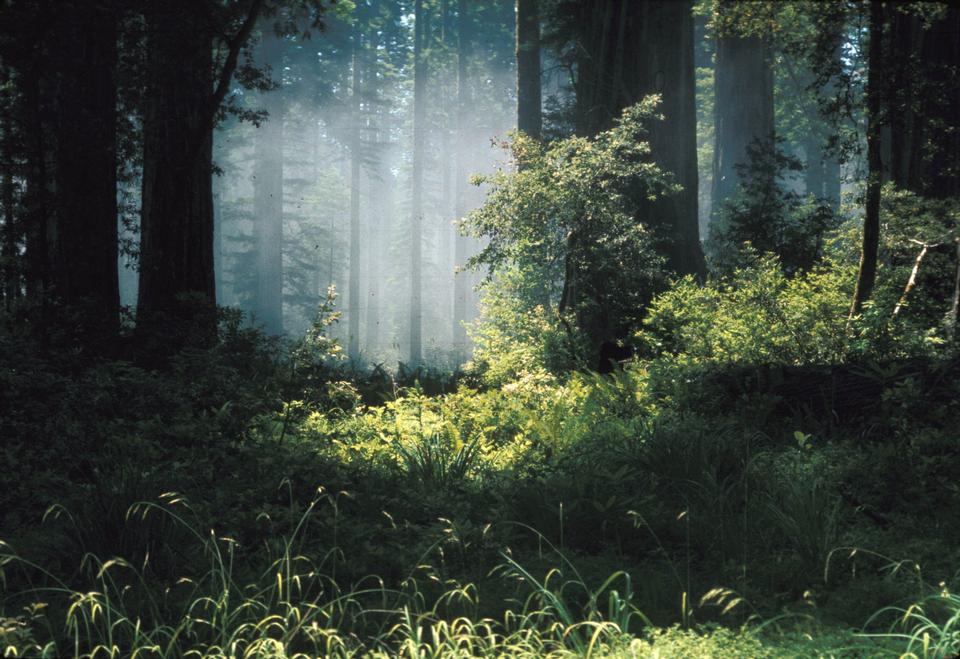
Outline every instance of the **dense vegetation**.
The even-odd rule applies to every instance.
[[[0,642],[4,656],[271,657],[357,656],[950,657],[960,653],[960,437],[960,187],[960,10],[955,3],[612,0],[516,0],[517,131],[501,141],[503,166],[473,178],[484,201],[468,210],[462,145],[439,154],[444,202],[430,211],[428,125],[462,128],[492,102],[495,63],[514,2],[258,2],[98,2],[0,3],[4,309],[0,313]],[[236,136],[268,125],[242,89],[293,107],[355,100],[323,136],[346,150],[345,175],[318,175],[301,215],[283,207],[291,184],[276,168],[306,166],[283,153],[283,132],[256,132],[256,148],[217,147],[225,163],[251,153],[254,193],[253,212],[213,196],[214,128],[219,122]],[[367,284],[394,292],[380,337],[376,312],[361,323],[308,257],[312,247],[349,252],[341,273],[327,262],[329,283],[342,276],[353,301],[360,291],[360,206],[405,185],[412,205],[399,248],[378,235],[362,249],[389,252]],[[491,83],[469,114],[427,111],[425,87],[460,90]],[[318,229],[322,194],[335,198],[351,180],[349,240]],[[231,212],[254,227],[225,274],[213,237]],[[117,256],[140,263],[138,308],[121,306]],[[469,319],[453,263],[475,270],[481,313]],[[423,269],[448,267],[431,311],[421,280]],[[326,95],[297,97],[289,90],[309,77],[336,80]],[[455,206],[459,236],[432,233],[424,216],[444,217]],[[466,35],[481,43],[485,25],[496,43],[467,64]],[[85,95],[110,83],[89,73],[115,72],[112,105]],[[305,26],[330,30],[311,65]],[[284,78],[276,89],[256,56],[270,51]],[[409,135],[410,154],[378,152],[394,135]],[[572,73],[564,86],[540,80],[549,64]],[[403,356],[396,370],[363,360],[372,358]],[[360,167],[379,182],[359,196]],[[450,352],[421,349],[441,333]],[[370,213],[391,215],[395,198]],[[366,123],[338,124],[355,111]],[[83,46],[86,65],[68,57]]]

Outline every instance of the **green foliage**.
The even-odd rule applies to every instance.
[[[680,281],[674,288],[657,298],[651,305],[638,339],[649,353],[697,363],[834,363],[842,360],[847,350],[846,314],[855,271],[849,266],[818,267],[789,279],[774,256],[759,257],[750,265],[735,271],[729,281],[712,281],[701,287],[689,278]]]
[[[708,243],[708,252],[711,269],[717,275],[726,275],[750,260],[752,251],[777,255],[785,271],[791,274],[809,269],[821,259],[828,231],[838,228],[838,221],[827,202],[810,197],[804,198],[786,186],[784,179],[786,172],[802,170],[801,162],[783,153],[778,143],[756,142],[747,146],[747,162],[735,165],[741,183],[735,195],[725,201],[719,216],[714,218]]]
[[[593,346],[624,334],[637,324],[647,300],[663,286],[662,263],[644,217],[635,216],[645,201],[678,192],[670,177],[652,164],[646,126],[656,119],[657,96],[626,109],[616,127],[593,138],[568,138],[545,146],[518,135],[509,146],[518,171],[478,178],[492,187],[485,204],[466,218],[465,227],[471,234],[488,239],[488,245],[472,262],[489,266],[489,280],[498,292],[487,308],[487,330],[483,326],[476,332],[482,355],[500,352],[506,342],[524,342],[537,332],[545,337],[526,350],[512,350],[520,360],[529,359],[529,355],[553,351],[560,325],[566,325],[570,363],[584,358],[581,341]],[[526,364],[512,371],[525,370]]]
[[[956,656],[960,649],[960,597],[950,591],[945,583],[941,583],[938,592],[929,595],[905,608],[891,607],[879,611],[874,617],[879,618],[892,615],[895,619],[888,632],[870,635],[877,638],[892,639],[905,643],[905,656],[934,659]]]
[[[652,302],[638,337],[644,358],[611,375],[569,372],[571,336],[546,308],[529,302],[532,278],[511,261],[495,275],[510,284],[486,297],[500,319],[479,325],[478,377],[374,373],[367,377],[344,368],[326,330],[336,318],[330,298],[304,340],[288,345],[266,338],[231,311],[223,314],[218,344],[185,349],[157,371],[123,361],[72,360],[70,350],[45,352],[12,321],[0,333],[0,427],[8,470],[0,484],[4,531],[0,642],[21,654],[182,655],[359,656],[876,656],[889,651],[921,651],[927,633],[930,657],[954,642],[955,596],[934,594],[918,608],[885,611],[868,630],[890,629],[882,638],[852,635],[875,609],[918,598],[918,580],[889,572],[860,546],[914,557],[953,589],[960,496],[955,481],[956,363],[890,362],[890,354],[917,358],[931,343],[901,334],[937,317],[918,313],[928,282],[894,320],[890,314],[894,276],[883,280],[874,306],[848,324],[846,316],[853,273],[851,228],[827,243],[828,261],[790,277],[774,256],[756,256],[726,279],[701,286],[683,279]],[[874,400],[854,418],[824,418],[765,383],[759,374],[855,359],[851,368]],[[952,210],[892,193],[886,207],[890,253],[931,235]],[[743,371],[755,379],[752,387],[740,386]],[[841,371],[823,365],[824,378]],[[905,622],[890,628],[887,614]]]

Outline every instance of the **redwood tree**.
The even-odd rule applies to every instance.
[[[662,249],[674,273],[705,275],[705,263],[699,240],[694,55],[692,0],[592,0],[587,2],[571,2],[565,10],[574,24],[568,27],[576,35],[574,88],[576,99],[574,122],[578,133],[592,135],[611,126],[625,108],[652,94],[660,94],[663,119],[650,126],[650,142],[655,163],[672,174],[684,190],[638,209],[638,219],[653,227],[663,239]]]
[[[144,5],[147,38],[146,87],[143,128],[143,168],[138,323],[142,328],[165,327],[172,320],[191,321],[201,340],[210,341],[216,336],[214,266],[213,262],[212,131],[237,64],[238,56],[263,8],[263,0],[250,0],[245,6],[240,24],[227,43],[226,56],[214,78],[214,38],[224,27],[217,19],[225,9],[213,0],[152,0]]]
[[[540,138],[542,123],[540,36],[538,0],[516,0],[516,52],[517,74],[517,129],[534,138]]]
[[[256,243],[257,281],[254,310],[257,320],[270,335],[282,335],[284,330],[283,317],[283,266],[282,261],[284,180],[283,146],[284,140],[284,97],[282,91],[283,41],[274,31],[271,25],[265,25],[261,43],[257,55],[261,64],[270,64],[275,80],[282,87],[262,94],[263,107],[268,113],[267,119],[257,130],[255,145],[254,207],[254,231]]]
[[[713,169],[712,201],[714,222],[724,202],[736,191],[739,181],[736,167],[747,162],[747,147],[754,143],[771,147],[774,137],[773,71],[769,44],[760,36],[744,36],[737,31],[736,26],[723,21],[731,6],[731,0],[721,0],[716,4],[717,20],[720,25],[716,42],[715,71],[715,143]]]

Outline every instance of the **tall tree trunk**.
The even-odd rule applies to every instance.
[[[716,140],[714,154],[712,200],[712,223],[717,222],[725,201],[735,193],[740,181],[735,166],[747,163],[747,147],[753,143],[765,145],[771,144],[774,137],[773,76],[769,46],[762,38],[754,36],[746,37],[729,33],[721,33],[716,41],[715,97],[715,130]],[[722,13],[731,0],[720,0],[717,5],[717,11]]]
[[[25,151],[24,231],[26,242],[24,277],[27,297],[35,301],[45,300],[50,281],[49,262],[49,227],[51,219],[49,208],[50,179],[47,165],[49,148],[47,136],[49,124],[47,104],[44,98],[40,64],[36,59],[25,68],[21,75],[21,83],[23,91],[23,116]]]
[[[390,172],[386,159],[390,133],[388,126],[389,111],[385,110],[382,105],[374,102],[367,118],[375,123],[372,132],[376,156],[372,174],[367,177],[368,182],[371,211],[369,215],[368,268],[367,303],[364,336],[367,351],[372,354],[378,350],[380,338],[379,328],[382,321],[380,304],[383,251],[387,242],[382,238],[388,234],[390,223],[388,216],[392,208],[392,181],[388,181]],[[380,71],[380,34],[375,30],[371,33],[369,46],[366,50],[365,65],[365,88],[372,99],[379,99],[382,93]]]
[[[284,168],[283,158],[285,105],[282,86],[284,44],[282,39],[277,36],[268,22],[264,22],[263,35],[257,58],[261,64],[269,64],[280,88],[261,94],[263,105],[269,116],[257,131],[255,146],[254,207],[254,225],[256,245],[257,283],[254,311],[257,320],[269,335],[282,335],[284,331],[283,316],[283,271],[282,260],[284,195],[283,190]]]
[[[867,97],[867,130],[868,172],[865,209],[860,262],[850,313],[851,317],[861,313],[864,304],[871,296],[875,282],[877,267],[880,227],[880,202],[882,179],[881,140],[881,100],[883,84],[882,78],[883,36],[885,17],[884,3],[870,2]]]
[[[699,239],[696,99],[693,4],[690,0],[649,0],[642,5],[639,41],[643,46],[625,68],[641,71],[643,76],[639,86],[643,95],[657,93],[661,95],[664,120],[655,123],[650,130],[650,141],[653,157],[659,166],[673,174],[684,191],[656,202],[641,211],[640,219],[660,229],[667,241],[664,249],[669,268],[679,274],[692,274],[703,279],[706,273],[705,260]]]
[[[220,26],[212,24],[219,7],[210,0],[154,0],[145,4],[147,52],[143,132],[143,166],[140,270],[137,327],[161,330],[156,336],[164,340],[163,350],[174,349],[188,339],[205,344],[216,339],[216,300],[213,255],[212,132],[221,103],[228,92],[237,61],[264,4],[264,0],[251,0],[243,23],[227,44],[226,54],[214,88],[213,69],[213,36]],[[190,331],[188,337],[178,330]]]
[[[441,114],[441,189],[439,215],[438,266],[438,306],[443,312],[441,317],[445,320],[453,315],[454,267],[454,228],[452,222],[455,212],[453,203],[454,195],[453,157],[451,143],[452,116],[450,98],[453,79],[450,69],[450,56],[454,52],[453,35],[453,15],[450,4],[451,0],[441,0],[441,40],[444,55],[443,76],[439,83]],[[452,109],[456,109],[455,102]]]
[[[541,72],[539,14],[538,0],[516,0],[516,52],[517,74],[517,129],[535,139],[540,139],[542,129]]]
[[[467,162],[465,145],[467,140],[468,128],[467,114],[469,105],[468,66],[470,45],[467,0],[458,0],[457,32],[457,128],[459,147],[456,152],[455,197],[455,213],[457,218],[462,218],[466,213]],[[465,359],[468,347],[466,331],[464,325],[467,319],[468,300],[470,295],[470,282],[469,273],[461,272],[455,275],[454,284],[453,347],[455,356],[459,359]],[[454,258],[457,267],[462,267],[467,261],[470,242],[468,237],[462,235],[458,232],[455,239]]]
[[[678,274],[694,274],[701,277],[705,274],[705,263],[699,240],[698,211],[698,172],[697,168],[694,24],[691,0],[593,0],[582,4],[578,21],[581,26],[581,55],[576,86],[579,131],[589,135],[609,128],[625,108],[652,94],[660,94],[663,119],[650,126],[650,143],[654,160],[661,168],[672,173],[684,189],[681,193],[644,205],[638,209],[638,220],[649,223],[663,239],[662,250],[671,269]]]
[[[146,5],[147,43],[147,83],[143,130],[144,143],[138,324],[147,328],[167,325],[175,321],[197,321],[202,341],[210,341],[215,335],[215,287],[213,265],[212,134],[208,126],[212,87],[212,38],[208,21],[211,8],[206,0],[154,1]]]
[[[5,308],[9,310],[13,302],[20,297],[19,253],[18,226],[16,207],[16,188],[14,180],[14,139],[11,100],[5,93],[2,101],[4,113],[2,120],[2,144],[0,144],[0,158],[3,162],[2,175],[0,182],[0,199],[2,204],[3,226],[2,247],[0,247],[0,259],[3,265],[2,278],[2,292]]]
[[[889,27],[889,47],[884,56],[886,74],[890,81],[888,130],[885,135],[889,143],[883,145],[889,154],[886,171],[889,178],[899,187],[933,198],[948,198],[960,195],[960,85],[957,81],[960,62],[960,5],[946,2],[940,9],[944,15],[929,23],[919,13],[894,6],[887,11]]]
[[[426,125],[426,65],[423,54],[425,35],[423,0],[416,0],[415,5],[414,82],[414,115],[413,138],[412,189],[411,222],[411,289],[409,331],[410,341],[409,363],[412,368],[418,368],[422,360],[421,329],[422,311],[421,307],[422,291],[422,247],[423,179],[424,144]]]
[[[58,229],[53,252],[54,294],[65,303],[83,312],[80,317],[84,332],[109,336],[117,331],[119,323],[117,164],[117,24],[115,8],[110,0],[71,0],[59,6],[56,15],[54,54],[57,79],[56,120],[56,201],[54,209]]]
[[[217,292],[218,299],[223,300],[224,296],[222,295],[223,285],[223,256],[222,215],[223,189],[223,179],[219,176],[213,180],[213,201],[214,231],[213,246],[214,272],[215,288]]]
[[[360,319],[362,311],[362,302],[360,292],[360,197],[361,149],[361,75],[360,68],[362,45],[362,37],[358,29],[354,35],[354,42],[352,48],[352,75],[351,98],[352,114],[350,144],[350,250],[348,305],[348,358],[353,361],[358,360],[360,355]]]

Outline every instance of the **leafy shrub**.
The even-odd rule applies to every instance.
[[[712,281],[701,287],[690,278],[685,278],[653,301],[637,339],[649,354],[698,363],[726,364],[739,363],[755,364],[766,363],[796,364],[805,363],[835,363],[843,360],[847,349],[846,315],[853,283],[853,269],[845,266],[820,267],[792,278],[786,276],[774,256],[766,256],[747,267],[735,271],[730,281]]]
[[[793,274],[812,268],[823,255],[827,234],[839,226],[839,220],[826,202],[811,197],[803,198],[784,183],[785,173],[801,171],[802,164],[782,151],[778,142],[758,140],[747,146],[747,161],[735,166],[740,182],[736,193],[724,202],[719,217],[714,218],[707,244],[708,259],[713,273],[717,275],[729,274],[753,260],[756,253],[776,255],[786,273]]]
[[[595,351],[602,342],[624,337],[637,324],[648,299],[663,286],[663,259],[656,251],[657,238],[650,225],[654,218],[636,216],[650,201],[679,191],[672,179],[653,164],[646,126],[656,119],[657,96],[626,109],[615,127],[590,139],[571,137],[545,146],[518,134],[509,147],[519,169],[514,173],[501,172],[477,180],[492,187],[484,205],[469,215],[464,226],[471,234],[487,239],[487,246],[471,263],[489,266],[489,280],[496,283],[496,297],[486,306],[486,313],[476,334],[482,356],[489,360],[504,352],[520,362],[513,366],[497,365],[497,375],[530,371],[538,359],[554,353],[558,335],[567,339],[567,366],[595,363]],[[503,350],[508,342],[533,343],[531,348]]]

